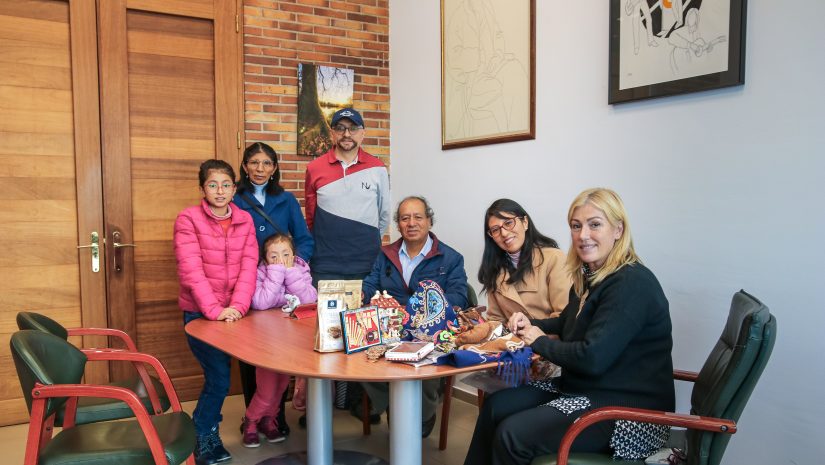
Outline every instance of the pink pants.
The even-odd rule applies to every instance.
[[[262,418],[268,416],[276,418],[280,409],[280,401],[289,384],[290,376],[258,367],[256,367],[256,391],[246,411],[245,415],[248,420],[257,422]]]
[[[296,377],[295,382],[295,389],[293,394],[292,403],[295,410],[301,411],[305,411],[306,407],[306,378],[300,377]]]

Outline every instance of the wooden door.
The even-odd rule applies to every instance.
[[[99,0],[99,43],[103,153],[104,204],[109,272],[107,279],[110,326],[124,329],[134,336],[140,350],[158,356],[166,366],[182,399],[194,399],[202,384],[201,369],[188,349],[183,330],[181,309],[177,306],[178,286],[172,240],[174,219],[179,211],[199,201],[197,170],[204,159],[220,158],[237,167],[240,156],[240,133],[242,126],[241,35],[238,29],[237,0]],[[115,377],[124,375],[116,366],[111,367]],[[114,243],[129,244],[116,248]]]
[[[89,245],[92,232],[98,233],[102,244],[103,227],[95,17],[95,0],[63,1],[0,1],[0,182],[4,187],[0,192],[0,242],[4,246],[0,258],[2,304],[0,308],[0,361],[0,426],[27,421],[28,414],[8,347],[10,335],[17,330],[14,317],[18,311],[33,311],[50,316],[66,326],[106,326],[104,251],[100,249],[98,270],[93,272],[91,247],[78,249],[77,245]],[[89,365],[87,381],[99,382],[108,378],[106,364]],[[89,347],[106,343],[98,337],[71,341]]]

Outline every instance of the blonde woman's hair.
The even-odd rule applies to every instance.
[[[588,204],[602,211],[605,215],[607,221],[614,227],[623,226],[622,236],[616,241],[603,266],[592,275],[589,280],[590,285],[596,285],[623,266],[641,262],[634,249],[629,222],[625,208],[621,199],[614,191],[606,188],[591,188],[580,193],[574,200],[569,209],[567,219],[570,227],[574,211],[578,208]],[[585,277],[583,269],[584,264],[579,257],[575,247],[571,244],[567,257],[566,263],[568,271],[572,279],[575,292],[579,297],[583,294],[587,278]]]

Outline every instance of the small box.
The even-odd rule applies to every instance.
[[[431,342],[403,342],[384,353],[387,360],[394,361],[417,362],[434,350],[434,344]]]

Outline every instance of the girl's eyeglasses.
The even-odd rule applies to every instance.
[[[221,187],[224,192],[229,191],[235,187],[235,185],[231,183],[224,183],[222,184],[211,182],[204,186],[206,191],[212,193],[218,192]]]

